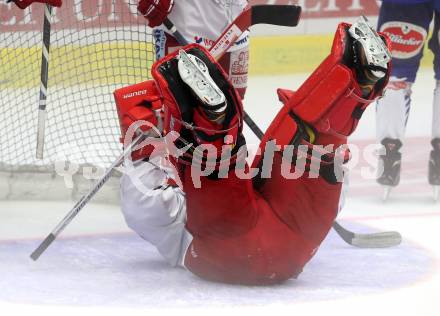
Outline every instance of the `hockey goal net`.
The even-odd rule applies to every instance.
[[[64,0],[62,8],[53,8],[52,15],[47,97],[47,115],[44,150],[44,159],[36,159],[37,128],[42,52],[44,5],[37,3],[24,10],[20,10],[11,4],[0,3],[0,127],[1,135],[0,158],[0,198],[58,198],[75,197],[90,186],[91,181],[102,175],[102,169],[110,165],[121,152],[118,121],[112,93],[117,88],[146,80],[151,76],[149,70],[154,58],[154,48],[151,30],[147,27],[144,18],[137,13],[137,0]]]

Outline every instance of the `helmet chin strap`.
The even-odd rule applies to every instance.
[[[186,53],[184,50],[180,50],[178,57],[178,71],[181,78],[186,85],[189,86],[192,91],[202,104],[203,108],[213,113],[220,114],[226,110],[227,104],[226,98],[224,94],[211,77],[207,66],[201,59],[191,54]]]

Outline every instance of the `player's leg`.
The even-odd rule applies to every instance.
[[[432,150],[430,154],[429,165],[429,183],[435,187],[435,198],[439,199],[440,173],[440,45],[439,41],[440,31],[440,5],[437,6],[435,12],[435,20],[433,34],[430,40],[429,45],[430,50],[434,53],[434,68],[436,83],[436,87],[434,91],[432,129]]]
[[[176,54],[172,54],[157,62],[153,68],[153,75],[164,96],[166,110],[165,125],[166,130],[180,133],[180,137],[174,145],[178,147],[190,143],[195,145],[176,160],[180,173],[186,198],[187,214],[187,229],[194,237],[185,259],[185,266],[196,275],[212,280],[231,283],[259,284],[280,281],[274,276],[279,275],[280,264],[284,265],[283,261],[274,259],[275,255],[271,254],[268,250],[278,254],[285,254],[287,245],[270,247],[274,242],[253,232],[256,226],[269,225],[267,236],[274,238],[276,232],[289,231],[280,224],[270,212],[262,212],[257,197],[254,193],[251,180],[237,177],[236,169],[246,173],[245,152],[236,151],[244,144],[241,133],[242,123],[242,114],[241,101],[220,66],[199,46],[191,45],[184,48],[188,55],[196,56],[199,60],[195,60],[200,66],[202,61],[206,66],[210,76],[227,100],[224,121],[220,124],[214,121],[208,106],[198,97],[199,91],[190,82],[186,83],[184,65],[179,63],[182,57]],[[198,152],[203,144],[223,151],[205,154]],[[283,227],[275,229],[270,228],[277,223]],[[273,260],[273,265],[268,265],[268,260]],[[213,166],[212,172],[205,172]],[[206,77],[205,82],[211,81]]]
[[[209,57],[204,50],[193,45],[184,48],[187,53],[198,57],[206,64],[210,75],[227,99],[226,115],[223,124],[210,123],[210,115],[204,115],[206,105],[196,98],[197,93],[194,89],[188,90],[185,79],[178,71],[179,58],[176,53],[166,57],[155,64],[152,72],[158,86],[163,93],[166,110],[165,130],[179,132],[181,136],[178,141],[185,143],[205,144],[218,148],[222,147],[222,156],[216,156],[214,173],[206,174],[210,159],[199,159],[203,155],[194,148],[178,159],[177,164],[179,168],[186,198],[187,214],[187,229],[194,237],[185,259],[185,266],[195,274],[207,279],[229,283],[256,284],[278,283],[298,274],[309,258],[308,254],[313,252],[313,245],[301,235],[295,233],[276,216],[264,199],[255,193],[250,177],[241,177],[249,171],[245,161],[245,152],[236,152],[236,148],[240,148],[241,142],[242,112],[240,99],[218,64]],[[226,157],[230,164],[223,165],[223,153],[230,151],[230,158]],[[181,145],[175,142],[176,148]]]
[[[377,137],[379,142],[384,145],[386,150],[379,160],[379,170],[382,171],[378,180],[380,184],[388,186],[395,186],[399,183],[400,175],[401,158],[400,149],[402,145],[411,105],[411,87],[415,80],[416,76],[423,53],[423,47],[426,40],[430,22],[433,14],[433,7],[430,0],[420,4],[402,4],[383,1],[379,16],[378,29],[390,37],[392,44],[393,65],[390,82],[383,96],[377,103],[376,121]]]
[[[365,109],[382,91],[388,80],[388,66],[386,62],[377,68],[383,69],[380,74],[356,63],[365,59],[360,57],[362,53],[361,46],[357,46],[347,32],[347,25],[341,24],[336,35],[331,54],[295,93],[286,91],[279,91],[280,99],[285,105],[270,126],[263,139],[261,147],[263,152],[272,139],[284,150],[276,152],[273,156],[274,162],[270,178],[261,174],[255,183],[256,187],[280,219],[297,235],[302,236],[313,249],[318,247],[327,234],[333,223],[338,212],[343,179],[342,164],[346,158],[344,148],[338,147],[346,143],[347,138],[354,130]],[[269,151],[265,150],[265,156],[258,156],[254,163],[254,167],[259,166],[265,172],[265,159]],[[302,253],[310,259],[314,251]],[[379,47],[385,48],[384,43],[378,38]]]
[[[251,183],[245,180],[241,181],[232,171],[239,159],[244,159],[245,153],[240,149],[245,143],[242,134],[242,103],[221,67],[209,54],[206,50],[194,44],[184,47],[181,51],[173,53],[158,61],[153,67],[152,73],[164,96],[164,104],[166,111],[164,126],[168,133],[174,132],[180,135],[173,145],[179,148],[187,146],[183,154],[176,159],[187,200],[188,216],[188,228],[200,237],[219,236],[226,234],[236,235],[248,230],[255,222],[255,206]],[[202,96],[205,91],[209,92],[206,96]]]
[[[125,159],[120,189],[121,209],[128,226],[144,239],[154,245],[166,260],[173,266],[183,265],[183,259],[192,237],[185,228],[186,216],[185,200],[183,192],[177,186],[173,180],[173,172],[164,164],[165,150],[164,140],[161,136],[163,124],[162,100],[153,80],[118,89],[114,93],[121,130],[121,142],[125,145],[130,144],[134,135],[141,129],[148,136],[131,154],[131,159]]]
[[[335,155],[334,149],[325,155],[324,162],[319,170],[312,170],[307,174],[318,173],[318,178],[312,179],[286,180],[282,171],[275,170],[273,177],[260,187],[263,197],[253,191],[251,180],[237,177],[237,171],[226,167],[226,177],[220,176],[224,170],[222,166],[223,150],[221,156],[214,154],[215,174],[205,175],[211,155],[198,152],[193,148],[188,161],[185,155],[178,160],[187,201],[188,216],[187,227],[194,237],[185,259],[185,266],[196,274],[212,280],[248,284],[264,284],[281,282],[300,273],[330,228],[338,209],[341,186],[337,181],[332,159]],[[344,143],[347,135],[352,133],[368,103],[381,92],[388,79],[386,62],[372,66],[361,61],[369,60],[362,45],[362,37],[356,41],[347,36],[348,25],[343,24],[339,30],[333,49],[333,53],[294,96],[283,95],[286,105],[276,119],[280,128],[271,128],[263,144],[272,136],[283,145],[291,144],[292,139],[303,139],[305,144],[312,141],[314,133],[307,125],[314,126],[317,144],[327,145]],[[212,119],[212,110],[219,109],[216,105],[211,111],[203,99],[194,97],[199,94],[197,81],[186,82],[184,66],[179,64],[185,55],[171,54],[154,65],[152,73],[163,96],[166,109],[165,130],[180,132],[182,143],[207,144],[217,149],[226,147],[230,148],[233,163],[238,164],[243,158],[233,150],[239,147],[242,123],[242,112],[240,99],[217,63],[198,46],[189,46],[184,48],[187,54],[198,57],[206,66],[210,75],[228,101],[222,103],[221,109],[226,104],[224,119],[221,124]],[[282,167],[282,157],[276,154],[274,166]],[[384,46],[382,39],[376,39],[377,46],[372,50],[377,51]],[[194,161],[202,162],[204,169],[194,168]],[[238,171],[247,172],[246,164],[238,167]],[[346,59],[354,49],[356,56]],[[381,51],[376,58],[384,56],[387,51]],[[199,182],[197,186],[194,180],[194,174]],[[333,94],[327,94],[329,88]],[[207,77],[205,83],[211,82]]]

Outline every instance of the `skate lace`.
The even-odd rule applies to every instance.
[[[374,99],[372,100],[363,98],[356,93],[354,88],[352,88],[348,90],[346,97],[348,97],[352,98],[358,102],[361,103],[365,104],[369,104],[376,100]]]

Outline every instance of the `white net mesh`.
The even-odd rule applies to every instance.
[[[54,172],[55,161],[68,161],[79,166],[85,164],[103,167],[109,166],[121,152],[119,140],[119,126],[112,93],[117,88],[149,79],[149,70],[154,58],[154,48],[151,31],[146,25],[144,18],[138,15],[136,8],[138,0],[64,0],[62,8],[54,8],[52,15],[47,101],[47,119],[45,135],[44,160],[36,160],[36,137],[39,97],[44,5],[37,3],[23,11],[10,4],[0,3],[0,128],[1,132],[0,171],[9,178],[14,177],[20,172],[30,173]]]

